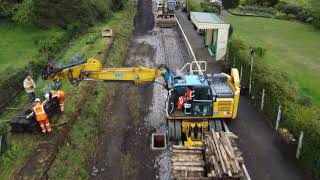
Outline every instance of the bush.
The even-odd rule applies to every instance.
[[[82,27],[80,22],[79,21],[75,21],[77,22],[74,22],[68,25],[67,28],[67,32],[70,38],[71,37],[76,36],[82,32]]]
[[[284,6],[282,11],[287,14],[291,14],[298,15],[303,9],[301,6],[292,4],[288,4]]]
[[[16,2],[9,0],[0,0],[0,19],[1,17],[8,18],[12,17],[12,16],[14,12],[14,7],[15,9]]]
[[[240,0],[222,0],[222,4],[225,9],[229,9],[236,8],[238,5],[239,7]]]
[[[24,24],[31,24],[33,22],[34,16],[32,10],[33,12],[33,0],[24,0],[23,2],[17,5],[16,6],[16,10],[13,16],[13,20],[19,23]]]
[[[54,56],[68,43],[69,39],[68,34],[66,33],[60,33],[46,39],[39,41],[39,53],[49,61],[49,60],[53,59]]]
[[[267,6],[271,7],[277,4],[278,2],[279,4],[279,0],[246,0],[244,1],[243,1],[242,5],[250,5],[248,6],[256,5],[263,6]]]
[[[237,9],[239,10],[241,14],[245,14],[262,15],[271,15],[271,16],[275,14],[274,10],[273,9],[273,8],[266,7],[254,6],[239,6]]]
[[[283,13],[290,14],[299,15],[302,11],[303,13],[303,7],[298,5],[286,3],[285,2],[281,2],[279,3],[274,7],[277,9],[277,10]]]
[[[203,10],[200,4],[197,2],[193,0],[188,0],[188,4],[189,8],[188,9],[191,13],[191,11],[196,12],[202,12]]]
[[[208,2],[201,2],[200,5],[202,9],[203,12],[215,13],[219,13],[219,11],[218,7],[215,6]]]
[[[258,55],[259,57],[263,57],[265,55],[266,51],[266,49],[262,47],[258,46],[253,48],[254,49],[254,53]]]
[[[280,126],[287,127],[297,138],[301,130],[305,133],[301,157],[302,163],[312,171],[316,178],[320,179],[319,165],[320,149],[320,143],[319,139],[320,135],[320,115],[319,108],[314,106],[304,97],[299,97],[299,92],[296,87],[292,85],[288,79],[286,74],[271,68],[262,61],[259,56],[255,56],[254,74],[252,78],[254,82],[252,89],[252,93],[254,104],[259,104],[261,101],[261,92],[264,88],[267,96],[265,103],[264,113],[271,119],[275,119],[277,115],[277,107],[281,104],[283,111]],[[248,87],[249,83],[250,62],[249,61],[249,47],[240,40],[238,39],[231,39],[228,44],[229,56],[230,64],[233,63],[233,57],[236,57],[235,67],[239,68],[243,66],[243,73],[241,85],[243,87]],[[263,48],[256,47],[256,52]],[[271,124],[275,125],[274,120]]]
[[[56,1],[48,0],[33,0],[34,4],[33,12],[35,16],[35,24],[47,27],[54,26],[59,26],[65,28],[70,24],[75,22],[79,22],[83,27],[87,27],[92,25],[99,20],[104,20],[110,17],[112,12],[111,8],[113,8],[115,11],[123,7],[122,1],[115,0],[117,1],[93,0],[79,0],[75,1],[65,0]],[[111,4],[115,2],[119,4]]]

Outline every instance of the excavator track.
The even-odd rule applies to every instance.
[[[179,120],[175,120],[175,138],[178,142],[182,140],[182,136],[181,125],[181,121]]]
[[[169,120],[168,123],[168,135],[169,141],[173,141],[175,138],[175,126],[174,121]]]

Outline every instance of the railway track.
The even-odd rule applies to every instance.
[[[164,57],[165,62],[168,67],[174,70],[174,69],[178,69],[182,68],[186,61],[187,62],[188,62],[190,58],[186,58],[185,60],[185,57],[187,57],[186,53],[180,48],[181,44],[177,38],[178,34],[175,29],[171,28],[170,29],[166,28],[160,28],[159,32],[160,32],[161,43],[162,45]]]

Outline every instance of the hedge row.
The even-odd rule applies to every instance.
[[[303,146],[301,154],[301,159],[305,166],[314,174],[317,179],[320,179],[320,121],[319,108],[311,104],[310,102],[300,95],[296,87],[291,84],[285,73],[273,69],[261,60],[261,56],[255,55],[253,74],[252,78],[253,82],[252,91],[253,102],[259,107],[261,101],[262,91],[265,88],[266,95],[264,111],[271,121],[274,126],[278,107],[280,104],[283,111],[280,126],[288,128],[297,138],[302,130],[304,133],[304,137]],[[229,63],[239,69],[242,67],[242,80],[241,84],[242,88],[249,88],[250,58],[249,48],[245,43],[238,39],[231,39],[228,45],[229,53]],[[236,60],[234,64],[234,56]]]
[[[204,12],[215,13],[219,13],[219,8],[216,6],[215,6],[211,3],[205,1],[205,2],[198,3],[198,2],[193,0],[189,0],[188,2],[189,8],[188,7],[189,12]]]

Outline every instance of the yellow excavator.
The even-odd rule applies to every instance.
[[[147,67],[106,68],[103,68],[99,60],[90,58],[86,61],[77,62],[59,67],[55,67],[51,65],[47,65],[42,73],[42,78],[46,80],[68,80],[75,86],[84,80],[89,81],[102,81],[107,82],[112,81],[127,82],[131,82],[137,85],[141,84],[157,82],[157,78],[162,77],[165,83],[161,83],[166,87],[168,91],[165,110],[168,127],[168,137],[170,141],[181,143],[186,146],[202,146],[204,136],[211,129],[220,132],[223,128],[222,121],[228,119],[236,119],[239,101],[240,91],[240,83],[238,70],[233,68],[230,75],[224,73],[214,74],[203,74],[206,69],[206,61],[197,61],[187,64],[180,70],[173,72],[166,66],[160,66],[159,68]]]

